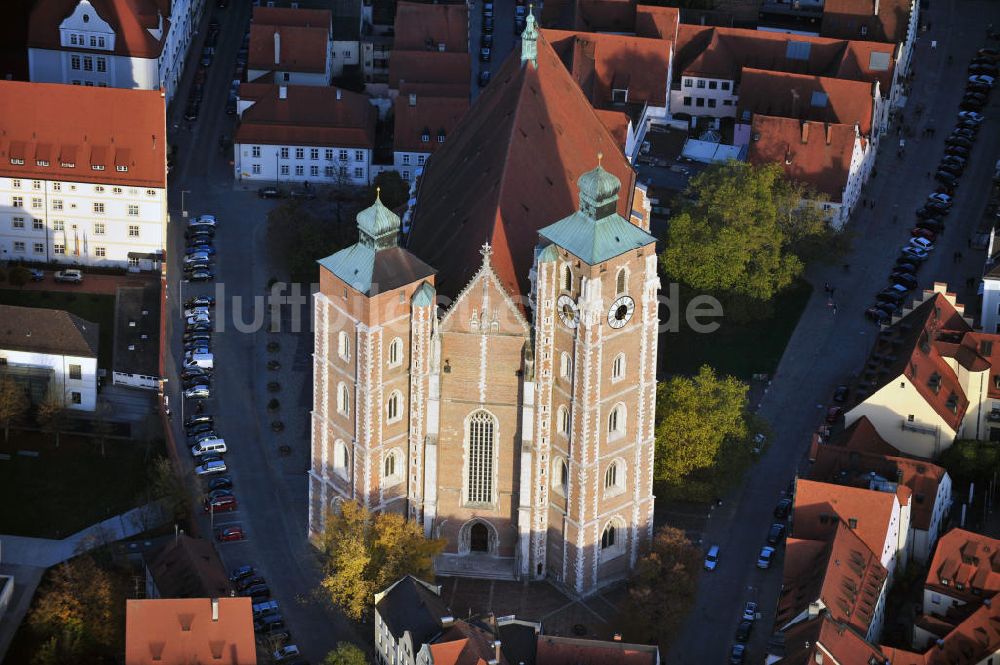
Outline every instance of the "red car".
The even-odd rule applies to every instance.
[[[241,541],[245,539],[245,534],[243,528],[240,526],[233,526],[220,529],[217,533],[217,539],[221,542]]]
[[[911,237],[921,237],[926,239],[932,242],[936,240],[936,234],[932,231],[928,229],[918,227],[911,230]]]
[[[230,512],[238,509],[238,503],[235,496],[229,495],[215,497],[214,499],[206,499],[204,503],[204,513],[212,512],[216,513],[223,512]]]

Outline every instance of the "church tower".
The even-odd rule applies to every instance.
[[[320,261],[320,288],[314,299],[314,392],[309,480],[309,529],[311,538],[323,532],[326,514],[339,500],[352,499],[373,510],[417,513],[422,485],[421,446],[414,441],[422,439],[430,334],[435,311],[434,270],[398,244],[401,220],[377,198],[373,205],[358,214],[359,242]]]
[[[539,231],[543,247],[535,264],[535,334],[536,382],[534,486],[531,550],[534,576],[547,575],[577,595],[587,595],[605,584],[625,577],[636,561],[640,545],[651,537],[653,524],[652,475],[653,471],[658,277],[654,237],[616,213],[622,183],[599,165],[579,178],[579,209],[569,216]]]

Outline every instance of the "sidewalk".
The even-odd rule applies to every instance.
[[[167,523],[171,520],[159,502],[153,502],[102,521],[61,540],[0,535],[0,565],[22,565],[47,568],[67,560],[77,555],[112,542],[132,537]]]

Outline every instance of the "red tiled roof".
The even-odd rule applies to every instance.
[[[877,602],[888,573],[872,550],[843,522],[837,526],[834,537],[828,541],[813,541],[794,538],[788,540],[786,547],[784,576],[776,623],[780,626],[794,619],[809,608],[811,603],[820,600],[834,619],[849,625],[865,635],[873,620]]]
[[[463,621],[458,621],[442,633],[429,647],[432,657],[431,661],[436,665],[485,665],[494,661],[496,654],[496,650],[493,644],[495,638],[488,631]],[[500,665],[507,665],[508,661],[501,651],[500,661],[495,661]]]
[[[411,94],[428,97],[443,97],[460,98],[468,100],[469,96],[469,81],[464,81],[452,83],[414,82],[406,82],[405,80],[399,82],[398,90],[400,96],[407,96]]]
[[[164,99],[159,91],[90,87],[59,84],[0,81],[0,176],[114,184],[158,188],[166,188],[166,140]],[[117,171],[116,160],[127,164],[128,171]],[[23,159],[24,165],[10,164],[12,158]],[[50,165],[41,167],[37,162],[46,158]],[[103,166],[103,170],[93,170],[92,165]]]
[[[99,17],[111,27],[115,34],[115,47],[113,51],[93,50],[96,55],[107,53],[138,58],[155,59],[161,55],[170,26],[169,11],[164,9],[163,4],[152,0],[90,0],[90,4]],[[63,20],[70,16],[79,4],[81,0],[39,0],[35,5],[29,20],[28,48],[81,51],[89,49],[62,47],[59,27]],[[161,15],[163,33],[158,41],[149,31],[160,27]]]
[[[262,70],[280,69],[290,71],[314,73],[326,71],[327,46],[332,24],[332,12],[327,10],[255,7],[253,11],[248,58],[248,68]],[[276,32],[279,36],[279,63],[275,62],[274,36]]]
[[[909,489],[913,498],[911,509],[911,526],[925,531],[929,530],[939,486],[946,472],[942,467],[926,461],[875,453],[861,452],[842,446],[827,444],[820,444],[814,447],[808,476],[810,480],[869,488],[872,473],[891,483],[896,483]],[[864,418],[871,428],[870,421]]]
[[[746,67],[880,83],[880,95],[888,97],[893,76],[895,46],[873,42],[853,41],[743,29],[681,24],[678,29],[674,75],[675,79],[685,74],[739,81],[741,70]],[[883,54],[875,59],[883,62],[872,62],[872,53]],[[885,69],[876,68],[885,62]]]
[[[1000,540],[957,528],[949,531],[939,539],[932,561],[928,569],[926,587],[968,602],[980,602],[983,597],[989,598],[1000,591]],[[980,591],[976,594],[972,593],[972,587]]]
[[[401,1],[397,3],[393,47],[390,63],[399,51],[411,51],[432,50],[438,53],[440,44],[444,44],[444,52],[469,53],[468,25],[469,21],[468,9],[465,4],[434,4]]]
[[[851,451],[863,452],[881,455],[896,456],[902,456],[901,452],[883,439],[867,416],[862,416],[830,441],[830,445],[839,446]]]
[[[579,639],[538,634],[537,641],[536,662],[540,665],[607,665],[611,663],[618,665],[653,665],[658,662],[657,645],[639,645],[613,641],[603,641]]]
[[[613,110],[595,109],[595,113],[613,137],[623,152],[626,148],[629,123],[629,118],[624,112]]]
[[[298,145],[358,148],[373,148],[377,111],[365,95],[330,87],[292,85],[287,87],[287,99],[279,99],[279,86],[273,86],[270,94],[261,98],[244,112],[234,141],[243,144]]]
[[[752,138],[749,149],[749,161],[755,164],[780,164],[790,179],[803,182],[819,192],[828,196],[831,201],[841,203],[848,180],[855,143],[859,140],[854,125],[830,124],[756,114],[752,122]]]
[[[598,152],[604,152],[603,166],[622,181],[618,212],[627,220],[636,176],[613,136],[607,130],[544,37],[537,41],[537,66],[521,63],[519,48],[511,54],[442,148],[431,157],[420,181],[409,248],[429,264],[439,267],[437,286],[442,294],[456,295],[481,265],[480,248],[485,240],[493,245],[492,263],[505,287],[512,295],[529,293],[529,274],[539,229],[572,214],[578,207],[577,178],[595,166]]]
[[[955,356],[959,342],[973,329],[945,294],[925,292],[925,300],[911,310],[904,310],[904,316],[881,332],[860,378],[871,385],[870,395],[905,375],[914,386],[918,393],[953,430],[958,430],[969,404],[958,377],[946,358]],[[932,379],[937,381],[935,389]]]
[[[274,83],[266,83],[260,82],[263,77],[252,82],[245,82],[240,84],[238,94],[239,100],[257,101],[272,94],[275,86]]]
[[[670,64],[670,48],[662,40],[620,35],[587,33],[556,30],[543,30],[542,32],[584,93],[596,108],[612,107],[612,89],[628,89],[628,102],[643,102],[652,106],[665,107],[667,102],[667,74]]]
[[[427,51],[407,51],[403,52],[394,50],[389,63],[389,84],[391,88],[398,89],[404,84],[437,84],[462,85],[467,95],[471,79],[471,56],[467,53]]]
[[[401,95],[394,101],[394,150],[399,151],[424,152],[433,152],[445,145],[437,140],[438,134],[443,130],[445,137],[450,135],[470,106],[467,99],[448,97],[427,97],[415,94],[412,106],[410,95]],[[430,138],[426,143],[422,139],[424,133]]]
[[[896,494],[814,481],[800,478],[795,484],[793,535],[798,539],[826,540],[836,532],[839,522],[845,522],[869,549],[881,560],[897,498]]]
[[[863,39],[881,42],[899,43],[905,40],[908,27],[912,0],[825,0],[820,30],[820,34],[827,37],[850,39]]]
[[[779,660],[774,665],[812,665],[824,662],[824,655],[829,654],[835,662],[845,665],[866,665],[886,662],[887,651],[867,641],[853,629],[824,613],[813,619],[797,624],[784,633],[785,656]],[[892,665],[901,665],[895,660],[891,660]]]
[[[212,599],[206,598],[181,599],[126,600],[126,632],[125,665],[188,665],[192,663],[218,663],[222,665],[255,665],[257,661],[250,598],[218,598],[218,617],[213,619]]]
[[[677,40],[678,29],[680,22],[678,9],[673,7],[650,6],[639,4],[636,8],[635,32],[637,36],[656,38],[673,42]]]
[[[871,135],[874,111],[874,96],[873,85],[869,83],[824,77],[744,68],[742,72],[737,118],[742,118],[744,112],[820,122],[851,125],[858,124],[862,135],[867,137]]]
[[[573,29],[592,33],[603,32],[630,32],[634,31],[636,8],[633,0],[575,0]]]

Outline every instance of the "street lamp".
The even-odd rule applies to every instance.
[[[191,190],[181,190],[182,204],[182,208],[181,215],[182,213],[182,218],[187,219],[188,217],[188,212],[185,205],[185,195],[191,192]]]

